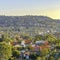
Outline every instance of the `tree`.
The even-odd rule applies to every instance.
[[[56,45],[59,46],[60,46],[60,38],[58,38],[56,42]]]
[[[43,40],[44,37],[41,35],[37,35],[34,37],[34,41]]]
[[[32,37],[28,35],[22,35],[21,37],[24,39],[28,40],[32,40]]]
[[[51,43],[56,43],[57,39],[53,34],[47,34],[46,36],[46,40],[50,42]]]
[[[20,52],[17,50],[13,50],[12,55],[14,57],[19,58],[20,56]]]
[[[9,43],[7,42],[11,41],[11,38],[9,38],[9,35],[5,33],[3,34],[1,34],[1,36],[0,40],[3,40],[1,42],[5,41],[5,42]]]
[[[6,42],[0,42],[0,60],[8,60],[11,56],[12,52],[12,48],[10,44],[9,46]]]

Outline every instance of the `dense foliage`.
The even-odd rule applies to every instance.
[[[11,46],[9,45],[5,42],[0,42],[0,60],[7,60],[11,57],[12,49],[11,51]]]

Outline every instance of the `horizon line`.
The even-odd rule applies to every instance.
[[[31,15],[27,14],[29,15],[0,15],[1,16],[9,16],[13,17],[18,16],[16,17],[23,16],[39,16],[48,17],[52,19],[56,19],[60,20],[60,18],[53,18],[49,16],[43,15]]]

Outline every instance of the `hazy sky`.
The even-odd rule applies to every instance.
[[[60,18],[60,0],[0,0],[0,15],[5,15],[3,14],[8,15],[42,15],[49,16],[53,18],[58,18],[56,19]]]

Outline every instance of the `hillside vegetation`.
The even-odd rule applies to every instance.
[[[60,20],[56,19],[53,19],[49,17],[45,16],[0,16],[0,31],[17,31],[22,33],[35,34],[43,32],[45,33],[49,31],[55,32],[57,32],[55,31],[60,32]]]

